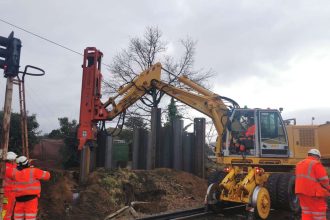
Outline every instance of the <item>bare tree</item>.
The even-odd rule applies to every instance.
[[[123,49],[120,53],[115,56],[111,65],[110,66],[110,70],[113,76],[111,80],[104,82],[106,91],[109,95],[116,94],[117,88],[130,82],[140,73],[150,67],[157,62],[161,62],[164,68],[174,75],[169,74],[162,76],[162,80],[170,84],[180,87],[179,83],[176,79],[176,76],[185,75],[198,83],[200,83],[212,76],[211,71],[194,71],[193,68],[196,42],[189,38],[179,41],[183,47],[183,56],[176,61],[175,58],[168,55],[167,47],[167,43],[162,40],[162,32],[156,27],[147,27],[143,37],[137,37],[131,38],[127,49]],[[133,116],[137,114],[145,118],[149,118],[151,110],[151,107],[158,107],[165,93],[152,88],[145,96],[141,98],[139,102],[135,103],[126,113],[127,117]]]

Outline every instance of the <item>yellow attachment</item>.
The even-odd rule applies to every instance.
[[[226,191],[231,191],[231,190],[235,184],[234,179],[234,178],[236,174],[237,170],[236,168],[238,167],[231,167],[229,173],[227,175],[222,181],[220,185],[220,188],[225,190]]]
[[[223,180],[220,185],[221,193],[220,198],[221,200],[234,202],[243,203],[247,204],[250,203],[250,199],[256,186],[263,186],[267,180],[269,174],[266,174],[262,168],[257,168],[249,167],[244,169],[243,167],[234,166]]]
[[[255,178],[255,168],[248,167],[248,173],[242,181],[237,184],[238,186],[237,194],[240,195],[242,201],[243,200],[245,202],[249,202],[249,197],[252,193],[256,185]]]

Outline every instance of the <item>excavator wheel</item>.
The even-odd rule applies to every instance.
[[[264,187],[257,186],[254,190],[252,196],[252,205],[254,208],[254,213],[256,217],[256,218],[265,219],[269,216],[271,204],[270,197],[268,190]]]
[[[288,210],[294,213],[298,213],[300,210],[299,200],[295,194],[295,175],[288,173],[282,173],[280,176],[278,183],[278,192],[277,196],[278,204],[279,202],[281,208],[284,209]]]
[[[278,187],[277,187],[279,179],[281,175],[280,173],[272,173],[268,178],[267,182],[266,182],[265,186],[267,189],[269,193],[271,201],[271,207],[274,208],[279,208],[279,203],[277,199]]]
[[[212,172],[208,175],[208,185],[215,183],[219,184],[226,176],[228,174],[223,171],[214,171]]]

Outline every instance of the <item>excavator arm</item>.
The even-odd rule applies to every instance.
[[[228,108],[224,102],[224,100],[235,102],[227,98],[218,95],[202,87],[184,76],[179,76],[178,80],[190,89],[178,88],[161,80],[161,73],[162,67],[160,63],[154,65],[140,74],[131,82],[119,89],[117,95],[110,98],[104,103],[101,100],[101,85],[102,75],[100,71],[102,53],[95,48],[86,48],[84,55],[82,91],[80,113],[80,121],[78,130],[79,150],[87,143],[96,139],[96,122],[104,120],[112,120],[141,98],[151,89],[155,88],[201,112],[210,117],[213,121],[218,134],[216,149],[216,153],[220,156],[221,148],[221,137],[228,119]],[[116,102],[117,98],[120,101]]]
[[[172,97],[182,102],[208,116],[212,119],[218,134],[216,146],[216,152],[220,157],[221,147],[221,137],[228,119],[228,107],[225,105],[220,96],[206,89],[194,82],[189,79],[185,76],[178,77],[178,81],[188,86],[189,90],[184,90],[168,84],[164,82],[156,80],[152,80],[152,86]],[[160,65],[159,63],[155,65]]]

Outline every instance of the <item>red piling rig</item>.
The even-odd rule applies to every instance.
[[[94,47],[89,47],[84,50],[83,74],[81,97],[80,115],[79,126],[77,136],[79,143],[78,149],[81,150],[85,144],[89,141],[96,140],[97,131],[96,126],[97,121],[105,120],[107,116],[107,112],[103,104],[100,99],[101,97],[101,85],[102,81],[101,66],[101,62],[103,53],[98,50]]]

